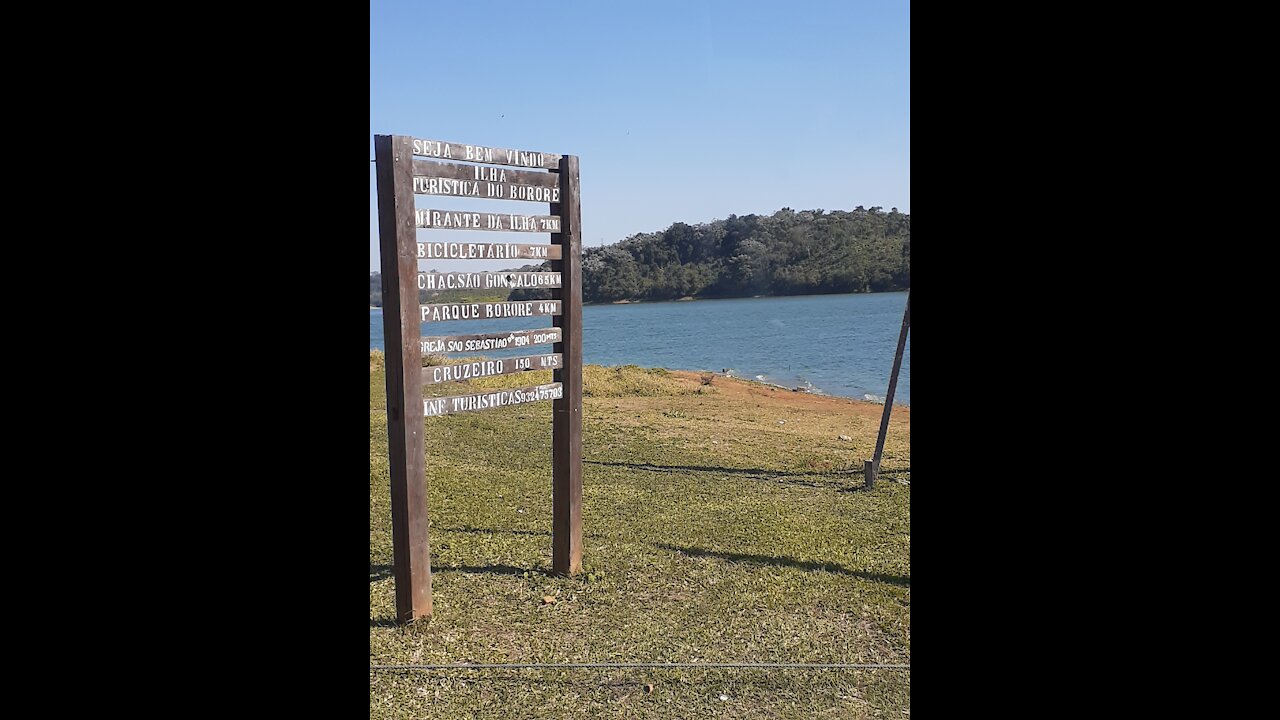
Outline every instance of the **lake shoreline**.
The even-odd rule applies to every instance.
[[[747,392],[758,395],[766,393],[771,397],[785,397],[790,396],[816,398],[817,402],[832,401],[839,403],[854,403],[882,408],[885,404],[883,397],[873,400],[849,396],[832,394],[818,389],[805,389],[743,377],[730,373],[676,368],[654,367],[644,367],[632,364],[600,365],[598,367],[613,368],[633,366],[646,371],[665,373],[687,382],[714,387],[748,388]],[[451,364],[488,358],[482,355],[468,355],[448,358]],[[909,412],[910,405],[896,400],[893,408]],[[369,352],[383,354],[383,349],[371,348]]]
[[[729,300],[801,298],[851,296],[862,296],[909,292],[909,287],[904,289],[845,293],[818,293],[777,295],[721,296],[708,297],[702,296],[687,296],[659,300],[637,299],[626,299],[610,301],[583,302],[583,306],[600,306],[642,304],[646,305],[683,302]],[[375,306],[370,306],[371,310],[384,308]]]
[[[880,408],[884,406],[883,398],[877,401],[805,390],[798,390],[782,385],[722,373],[688,370],[660,368],[666,372],[680,379],[722,388],[733,388],[734,392],[777,398],[794,397],[804,404],[819,405],[852,403]],[[894,409],[909,412],[910,406],[895,402]],[[703,378],[704,374],[713,376],[710,383],[704,383]],[[803,398],[811,399],[808,403]]]
[[[601,301],[583,302],[583,306],[600,306],[642,304],[650,305],[655,304],[700,301],[770,299],[801,298],[855,296],[866,296],[909,292],[910,288],[890,290],[840,293],[817,293],[774,295],[711,296],[687,296],[659,300],[641,299],[625,299],[610,301]]]
[[[719,302],[670,301],[639,303],[642,307],[621,309],[606,305],[583,306],[583,362],[612,367],[624,365],[715,373],[773,385],[788,391],[883,403],[908,294],[904,292],[724,299]],[[497,318],[425,324],[421,333],[434,336],[505,333],[552,325],[551,319]],[[904,353],[894,405],[910,406],[910,348]],[[370,347],[382,347],[386,308],[370,310]],[[486,352],[494,359],[529,354],[520,347]]]

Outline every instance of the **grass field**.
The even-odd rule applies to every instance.
[[[880,478],[874,491],[862,491],[862,463],[873,451],[882,406],[797,393],[715,376],[709,385],[695,373],[589,366],[585,374],[583,454],[583,575],[571,579],[551,576],[551,402],[426,419],[427,474],[430,500],[434,617],[396,626],[387,453],[384,377],[380,352],[370,360],[370,664],[621,662],[766,662],[910,664],[910,410],[895,407]],[[909,717],[910,673],[904,670],[604,670],[370,671],[370,714],[374,718],[544,717],[692,718]],[[552,381],[549,371],[475,381],[469,387],[525,386]],[[438,396],[475,391],[456,386],[427,386]]]

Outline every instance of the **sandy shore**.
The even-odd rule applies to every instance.
[[[883,404],[859,399],[794,391],[784,387],[716,373],[711,384],[727,396],[738,398],[768,398],[792,409],[836,410],[879,418],[883,411]],[[693,386],[702,384],[702,372],[670,369],[670,374]],[[909,406],[894,405],[892,416],[910,418]]]

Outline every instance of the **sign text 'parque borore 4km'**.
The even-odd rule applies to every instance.
[[[437,417],[552,400],[552,563],[555,573],[573,576],[582,570],[581,486],[582,371],[581,228],[579,169],[577,156],[454,143],[395,135],[376,135],[375,152],[386,352],[388,430],[397,618],[402,622],[432,614],[425,457],[425,427]],[[548,369],[553,370],[552,383],[426,398],[423,386]],[[553,327],[481,334],[421,336],[423,323],[550,316]],[[548,260],[551,272],[422,272],[420,260]],[[551,289],[552,300],[421,303],[418,292],[497,289]],[[417,195],[547,203],[546,214],[522,212],[514,205],[511,212],[486,212],[415,206]],[[489,358],[422,367],[424,353],[471,353],[514,349],[551,343],[551,352],[504,358]],[[550,242],[457,242],[430,236],[439,231],[550,233]]]

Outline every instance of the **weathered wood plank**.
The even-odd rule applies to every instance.
[[[552,215],[528,215],[432,209],[417,209],[415,213],[415,222],[417,228],[434,229],[524,232],[560,232],[560,217]]]
[[[555,260],[560,259],[562,251],[558,245],[515,243],[475,243],[453,242],[426,242],[418,241],[417,246],[417,258],[422,259],[522,259]]]
[[[562,355],[557,353],[509,358],[488,359],[459,364],[431,366],[422,368],[422,381],[425,385],[459,381],[539,370],[554,370],[562,367]]]
[[[503,389],[465,395],[424,399],[424,417],[430,417],[502,407],[538,401],[560,399],[563,390],[560,382],[514,389]]]
[[[561,302],[554,300],[533,300],[529,301],[465,303],[437,303],[421,305],[421,322],[436,322],[460,320],[475,320],[556,315],[561,314]]]
[[[446,178],[476,181],[503,182],[548,188],[558,187],[559,179],[557,173],[550,172],[509,169],[418,159],[414,160],[414,176],[428,178]]]
[[[483,199],[516,200],[546,203],[559,202],[560,189],[506,182],[496,182],[427,177],[413,177],[413,193],[420,195],[437,195]]]
[[[872,478],[878,475],[883,450],[888,428],[899,372],[910,327],[910,292],[908,292],[907,300],[894,360],[885,399],[885,404],[878,433],[876,446],[871,466]]]
[[[477,352],[503,350],[534,345],[560,342],[562,337],[561,328],[552,328],[516,331],[508,333],[491,333],[445,336],[429,336],[421,338],[421,352],[426,353],[465,352]]]
[[[558,154],[489,147],[415,138],[412,142],[412,151],[414,155],[439,159],[465,161],[521,167],[550,169],[555,170],[559,168],[562,156]]]
[[[565,311],[553,319],[553,325],[563,330],[564,340],[554,346],[554,350],[564,354],[564,368],[554,373],[554,379],[563,385],[563,397],[555,401],[553,412],[553,511],[552,564],[554,572],[571,576],[580,573],[582,568],[582,414],[583,410],[581,228],[579,162],[577,156],[564,156],[560,174],[562,202],[551,205],[551,213],[562,218],[562,231],[551,236],[552,247],[563,248],[562,260],[551,262],[551,270],[562,273],[562,287],[553,291],[553,297],[566,303]]]
[[[391,507],[393,531],[393,554],[397,615],[401,622],[432,615],[432,606],[427,494],[425,479],[425,442],[422,409],[417,400],[422,396],[418,291],[414,283],[418,268],[413,246],[415,239],[411,177],[410,137],[379,135],[375,137],[378,217],[384,305],[384,324]]]
[[[462,272],[418,273],[418,289],[427,291],[464,289],[517,289],[558,288],[561,284],[561,274],[552,272]]]

